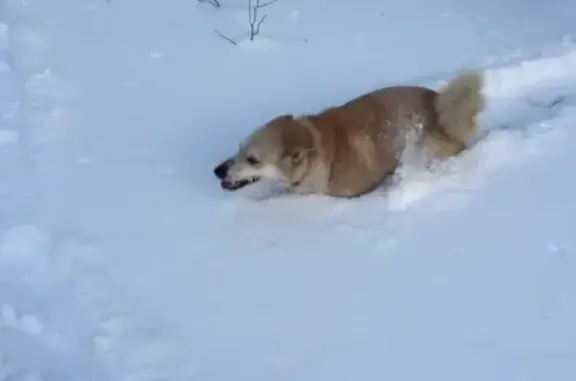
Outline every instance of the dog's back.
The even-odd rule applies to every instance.
[[[349,196],[365,193],[378,186],[387,175],[393,173],[397,166],[399,158],[411,136],[414,136],[414,142],[419,149],[435,158],[444,158],[458,154],[466,148],[467,140],[476,133],[476,116],[484,106],[479,92],[482,85],[480,73],[465,72],[438,91],[416,86],[398,86],[390,87],[368,93],[337,107],[328,109],[321,113],[307,118],[321,132],[324,149],[331,161],[330,168],[329,190],[332,195]]]

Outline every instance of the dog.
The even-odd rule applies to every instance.
[[[225,190],[238,190],[263,179],[278,180],[286,185],[290,191],[302,194],[320,194],[337,197],[357,197],[372,191],[378,187],[397,170],[402,152],[410,145],[422,156],[427,166],[434,162],[458,155],[469,147],[469,141],[477,132],[477,116],[485,108],[481,92],[483,77],[479,71],[466,70],[437,91],[425,87],[406,85],[400,85],[383,88],[360,96],[342,105],[328,108],[317,114],[299,116],[283,115],[274,118],[249,135],[240,145],[238,152],[215,166],[213,172]]]

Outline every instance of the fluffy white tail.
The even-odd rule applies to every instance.
[[[466,71],[451,81],[440,90],[435,102],[435,107],[438,114],[438,121],[443,127],[446,134],[465,145],[467,145],[468,139],[476,133],[476,115],[484,109],[484,100],[481,94],[481,90],[483,85],[483,78],[480,72],[476,71]]]

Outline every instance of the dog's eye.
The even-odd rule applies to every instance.
[[[256,157],[252,156],[248,156],[246,159],[249,164],[251,165],[255,165],[259,163],[259,161]]]

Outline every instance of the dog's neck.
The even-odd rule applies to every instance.
[[[307,117],[302,117],[297,120],[302,126],[306,128],[313,137],[314,143],[314,149],[318,157],[314,161],[310,168],[306,171],[300,179],[293,181],[290,185],[293,190],[299,193],[317,193],[322,194],[328,192],[330,173],[330,169],[327,165],[330,161],[319,130]]]

